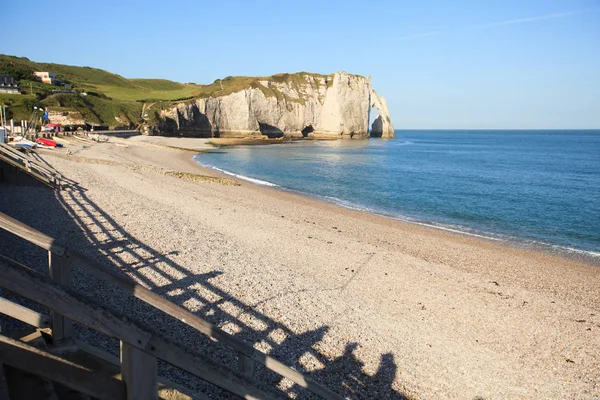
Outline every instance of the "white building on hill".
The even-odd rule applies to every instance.
[[[8,75],[4,75],[0,74],[0,93],[19,94],[20,94],[18,84],[12,77]]]
[[[44,83],[55,85],[60,85],[62,81],[58,80],[58,79],[56,74],[51,72],[34,72],[35,79],[40,81]]]

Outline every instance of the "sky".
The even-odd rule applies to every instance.
[[[600,0],[580,0],[392,1],[266,0],[112,1],[55,1],[5,0],[1,11],[12,20],[1,31],[0,53],[25,57],[34,61],[96,67],[130,78],[162,78],[183,82],[208,83],[227,76],[262,76],[276,73],[306,71],[328,74],[339,70],[372,77],[372,87],[387,100],[395,129],[600,129]]]

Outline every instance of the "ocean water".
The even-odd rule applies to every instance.
[[[302,193],[344,206],[404,220],[531,246],[543,246],[600,258],[600,130],[470,131],[408,131],[398,130],[394,140],[371,139],[367,140],[302,141],[266,146],[243,146],[193,157],[198,163],[257,183]]]

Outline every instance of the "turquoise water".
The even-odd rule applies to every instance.
[[[572,251],[582,251],[592,256],[600,256],[600,131],[397,131],[395,140],[374,140],[302,141],[278,145],[237,147],[214,153],[197,155],[193,158],[201,164],[263,184],[303,193],[345,206],[410,221],[434,225],[442,228],[534,245],[548,245]]]

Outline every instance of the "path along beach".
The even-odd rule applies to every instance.
[[[515,248],[502,243],[393,220],[324,203],[306,197],[233,179],[202,167],[191,160],[194,153],[166,147],[202,149],[210,147],[201,139],[135,137],[94,144],[73,143],[64,150],[42,151],[38,155],[72,182],[67,189],[53,193],[47,189],[1,185],[0,210],[64,242],[81,243],[82,250],[111,264],[153,290],[309,375],[345,396],[360,399],[551,399],[600,399],[600,267],[546,253]],[[51,216],[40,218],[30,210],[56,207]]]

